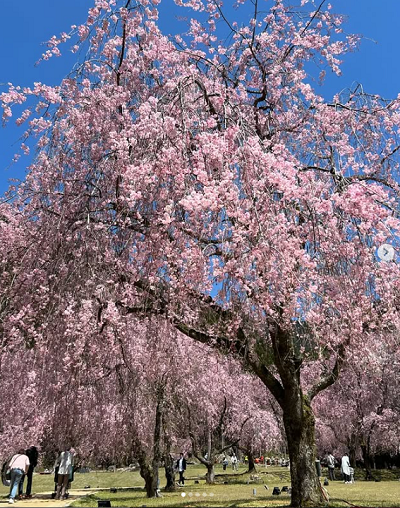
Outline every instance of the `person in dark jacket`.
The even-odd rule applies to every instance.
[[[327,466],[329,474],[329,478],[332,482],[333,481],[335,480],[335,459],[331,452],[329,452],[329,454],[327,456]]]
[[[186,461],[183,453],[180,453],[180,457],[177,461],[176,466],[176,468],[179,473],[179,483],[180,485],[184,485],[184,473],[186,469]]]
[[[54,465],[53,469],[54,475],[54,490],[51,496],[52,500],[53,499],[56,497],[58,482],[58,475],[59,467],[58,458],[61,450],[57,449],[55,450],[55,454],[57,458]]]
[[[25,451],[27,452],[25,452],[29,459],[30,464],[26,475],[27,479],[25,498],[31,498],[32,482],[33,474],[34,470],[38,463],[38,456],[39,456],[37,448],[34,446],[32,446]]]

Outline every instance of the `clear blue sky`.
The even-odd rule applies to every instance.
[[[92,6],[92,0],[1,0],[0,11],[0,84],[11,82],[16,85],[29,86],[36,81],[51,84],[58,84],[63,77],[67,75],[75,60],[75,56],[67,52],[60,58],[54,58],[35,67],[35,63],[45,49],[42,43],[63,31],[68,32],[72,24],[80,24],[85,20],[88,8]],[[400,68],[398,55],[400,47],[400,0],[330,0],[334,11],[349,16],[345,28],[346,32],[361,34],[365,37],[358,52],[348,55],[342,68],[343,72],[342,77],[329,76],[324,94],[327,98],[357,81],[363,84],[365,90],[372,93],[377,93],[387,98],[392,98],[400,93]],[[10,178],[22,178],[28,160],[22,156],[21,162],[8,168],[11,160],[19,145],[18,138],[23,132],[11,123],[5,129],[0,127],[0,196],[6,190]],[[172,0],[163,0],[160,19],[161,26],[165,32],[174,32],[176,26]],[[225,4],[231,4],[234,0],[226,0]],[[0,86],[0,90],[4,91],[4,86]]]

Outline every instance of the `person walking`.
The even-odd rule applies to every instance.
[[[31,498],[32,482],[33,474],[34,470],[37,465],[38,461],[38,451],[36,447],[35,446],[31,446],[25,452],[30,462],[29,468],[26,477],[27,475],[27,482],[25,496],[27,498]]]
[[[335,459],[331,452],[329,452],[327,456],[327,463],[329,478],[332,481],[336,480],[335,479],[335,470],[334,472],[335,465]]]
[[[184,485],[184,473],[186,469],[186,460],[183,453],[180,453],[180,457],[177,461],[177,465],[176,466],[179,473],[179,485]]]
[[[10,459],[9,468],[11,472],[9,502],[8,500],[9,504],[14,504],[17,493],[21,479],[22,479],[23,475],[27,473],[30,464],[29,459],[24,450],[22,449]]]
[[[66,492],[70,477],[71,472],[73,468],[73,461],[74,457],[72,448],[69,448],[68,450],[61,452],[57,460],[55,466],[59,466],[58,473],[57,490],[56,494],[55,499],[67,499]]]
[[[344,477],[344,483],[349,484],[351,483],[350,470],[350,463],[349,458],[347,454],[346,454],[342,457],[341,464],[341,471]]]

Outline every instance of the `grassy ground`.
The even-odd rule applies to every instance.
[[[242,467],[237,475],[228,470],[226,476],[217,476],[217,482],[214,486],[205,485],[204,477],[205,468],[197,466],[189,466],[186,475],[186,485],[174,493],[163,493],[161,498],[147,499],[143,487],[143,481],[138,472],[95,472],[76,475],[71,489],[91,488],[101,488],[106,490],[95,492],[88,490],[88,496],[81,498],[73,503],[73,507],[97,507],[98,499],[110,499],[112,506],[137,507],[191,507],[196,508],[209,507],[287,507],[290,502],[290,496],[284,493],[279,496],[272,496],[272,490],[274,486],[290,485],[289,472],[284,468],[275,467],[259,468],[259,480],[251,481],[248,474],[240,474],[246,470]],[[354,484],[346,485],[339,481],[330,483],[327,489],[331,498],[330,507],[385,507],[389,508],[400,507],[400,483],[396,474],[385,473],[380,483],[359,481]],[[34,475],[33,492],[51,491],[54,487],[53,475]],[[0,496],[5,496],[9,493],[6,487],[0,486]],[[216,473],[222,475],[222,468],[217,466]],[[110,493],[110,488],[122,489],[114,493]],[[162,475],[161,486],[166,481]],[[363,475],[356,473],[356,478]],[[264,485],[268,486],[269,490],[265,489]]]

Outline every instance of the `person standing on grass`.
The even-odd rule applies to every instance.
[[[347,485],[351,483],[350,470],[350,463],[349,458],[347,454],[346,454],[342,457],[341,464],[341,471],[344,477],[344,481]]]
[[[55,466],[59,465],[58,473],[57,490],[56,494],[55,499],[67,499],[66,493],[67,487],[70,479],[70,475],[73,468],[73,449],[69,448],[68,450],[61,452],[57,460]]]
[[[238,470],[238,460],[234,452],[231,457],[231,462],[233,472]]]
[[[329,479],[332,481],[336,480],[335,479],[335,470],[334,472],[335,464],[335,459],[331,452],[329,452],[327,456],[327,464],[329,476]]]
[[[38,451],[36,447],[32,446],[26,450],[26,455],[28,456],[30,463],[28,471],[26,477],[27,475],[27,482],[25,496],[27,498],[31,498],[32,482],[33,474],[34,470],[37,465],[38,461]]]
[[[180,485],[184,485],[184,473],[186,469],[186,461],[183,453],[180,453],[180,457],[177,461],[177,469],[179,473],[179,483]]]
[[[56,495],[57,492],[58,478],[59,463],[58,461],[60,453],[60,452],[57,448],[55,451],[56,459],[55,463],[53,467],[54,477],[54,490],[52,494],[52,499],[54,499]]]
[[[27,472],[30,464],[29,459],[22,448],[19,452],[12,457],[9,464],[9,468],[11,471],[10,489],[9,500],[9,504],[13,504],[19,488],[19,485],[23,477]]]

